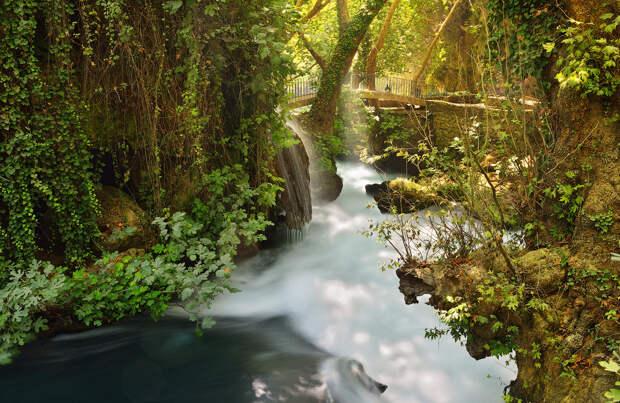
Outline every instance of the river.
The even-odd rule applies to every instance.
[[[216,317],[217,325],[200,337],[195,336],[193,326],[176,310],[155,324],[145,318],[135,318],[116,325],[72,335],[63,335],[28,345],[13,365],[0,368],[0,402],[33,402],[56,403],[85,402],[214,402],[233,403],[282,401],[295,402],[320,402],[336,400],[341,403],[386,402],[398,403],[501,402],[504,387],[516,375],[514,367],[492,358],[476,361],[470,357],[462,345],[446,338],[433,342],[424,338],[424,329],[441,325],[432,307],[423,303],[406,306],[398,289],[398,280],[393,272],[380,272],[378,262],[390,258],[392,252],[373,240],[365,238],[359,233],[368,226],[368,220],[382,218],[376,208],[365,208],[371,200],[364,192],[364,185],[382,180],[374,170],[359,163],[348,162],[339,164],[339,172],[344,180],[343,192],[335,202],[313,209],[313,219],[302,240],[266,250],[241,265],[234,277],[240,293],[220,297],[208,313]],[[366,374],[389,387],[382,396],[369,391]]]

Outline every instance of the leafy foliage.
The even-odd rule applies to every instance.
[[[613,213],[610,209],[608,212],[595,215],[590,215],[589,218],[594,224],[595,228],[602,234],[607,234],[609,230],[612,226],[614,222],[613,217]]]
[[[566,46],[566,55],[560,56],[557,63],[561,70],[555,77],[562,87],[571,87],[579,89],[583,97],[594,95],[610,97],[614,94],[620,82],[620,78],[617,73],[620,56],[620,39],[614,34],[617,30],[620,23],[620,15],[615,16],[611,13],[607,13],[600,17],[601,23],[598,28],[594,25],[571,20],[571,25],[561,30],[565,37],[561,42]],[[553,51],[553,43],[546,45],[546,51]]]
[[[285,80],[293,71],[292,58],[284,54],[287,24],[297,16],[289,4],[281,0],[248,3],[235,0],[147,2],[140,8],[121,0],[92,0],[78,3],[45,0],[25,2],[3,0],[2,27],[0,89],[0,251],[5,259],[31,261],[38,246],[65,252],[67,263],[78,264],[91,255],[99,233],[94,221],[99,209],[94,191],[93,158],[105,154],[111,158],[116,182],[140,193],[140,203],[158,216],[165,207],[186,208],[194,196],[205,196],[200,179],[214,170],[239,164],[248,175],[247,181],[252,188],[277,181],[272,177],[274,146],[284,144],[289,135],[281,116],[274,108],[285,95]],[[179,178],[192,182],[180,198],[178,188]]]
[[[158,318],[172,301],[180,301],[194,316],[220,293],[232,290],[229,279],[238,246],[263,240],[268,211],[275,203],[281,180],[273,175],[275,148],[287,144],[290,136],[276,107],[285,97],[285,81],[294,71],[291,58],[284,53],[289,24],[298,17],[287,0],[251,1],[235,0],[145,1],[139,6],[123,0],[92,0],[72,2],[2,0],[0,27],[0,253],[0,360],[4,362],[35,334],[46,329],[47,310],[61,310],[62,316],[94,327],[145,311]],[[110,158],[116,185],[139,195],[141,204],[160,229],[160,243],[142,257],[115,252],[96,259],[99,231],[94,221],[100,210],[94,192],[102,157]],[[63,255],[68,269],[33,261],[38,248]],[[134,229],[113,232],[112,239],[130,234]],[[169,212],[180,210],[192,210],[191,214]],[[207,326],[213,321],[204,318],[202,325]]]
[[[572,234],[574,228],[574,224],[578,214],[584,201],[583,190],[587,185],[576,182],[576,173],[569,171],[565,173],[568,183],[556,182],[555,186],[548,187],[543,190],[543,194],[552,201],[553,214],[565,223],[566,227],[563,232],[568,234]],[[558,233],[556,237],[563,238],[562,234]]]
[[[620,357],[618,352],[614,352],[615,359],[611,359],[607,361],[600,361],[599,363],[602,368],[606,371],[613,373],[620,377],[620,366],[616,360],[620,361]],[[608,402],[613,403],[620,402],[620,389],[612,388],[606,392],[605,396],[608,400]],[[620,386],[620,381],[616,381],[614,386]]]
[[[31,261],[36,250],[37,225],[46,210],[54,217],[69,262],[81,262],[88,256],[91,244],[98,234],[94,219],[98,211],[90,170],[89,142],[81,125],[81,107],[78,90],[74,82],[74,65],[71,59],[72,43],[69,33],[75,26],[68,17],[75,13],[72,3],[49,1],[21,1],[3,0],[0,24],[3,28],[0,34],[0,58],[3,62],[0,68],[0,189],[0,254],[11,260]],[[37,38],[38,17],[45,21],[48,37]],[[46,52],[45,56],[38,51],[42,46]]]
[[[26,268],[17,266],[2,269],[10,269],[10,280],[0,291],[0,364],[8,364],[18,347],[29,341],[38,333],[47,329],[46,310],[54,305],[67,310],[78,320],[88,326],[97,326],[140,313],[148,313],[155,319],[159,318],[167,308],[171,301],[180,303],[203,328],[212,326],[213,320],[200,314],[200,310],[209,307],[215,297],[226,291],[236,291],[229,282],[234,266],[233,258],[241,242],[251,243],[260,240],[267,221],[235,222],[244,219],[242,209],[238,209],[236,220],[229,218],[229,222],[217,233],[207,230],[203,224],[180,212],[168,218],[160,217],[153,222],[159,227],[161,243],[153,247],[153,252],[142,256],[133,256],[117,253],[107,254],[87,269],[79,269],[68,275],[67,269],[36,261]]]
[[[264,183],[256,188],[251,188],[248,182],[250,177],[243,170],[241,165],[236,165],[232,168],[227,166],[204,176],[203,180],[210,195],[206,202],[195,198],[192,213],[196,220],[205,227],[205,235],[214,239],[222,232],[234,226],[238,234],[249,242],[256,242],[264,239],[263,235],[257,235],[271,224],[260,210],[274,206],[277,192],[283,189],[277,185],[270,183]]]
[[[46,319],[41,316],[41,312],[47,306],[57,301],[66,288],[66,279],[64,275],[57,274],[59,270],[49,263],[34,261],[26,270],[13,266],[0,267],[2,269],[10,271],[9,280],[4,287],[0,289],[0,365],[10,363],[11,356],[16,353],[18,347],[32,340],[36,334],[47,329]]]
[[[530,75],[540,81],[543,77],[543,71],[551,59],[542,47],[543,43],[554,42],[558,34],[557,29],[563,18],[560,9],[563,3],[557,2],[551,5],[548,1],[540,0],[491,0],[486,4],[489,11],[487,25],[489,54],[487,55],[489,62],[500,68],[508,82],[518,83]]]

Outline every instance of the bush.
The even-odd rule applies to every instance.
[[[47,321],[42,314],[47,306],[56,302],[61,294],[67,290],[67,279],[62,272],[63,268],[55,268],[52,264],[34,261],[26,269],[13,266],[0,267],[0,270],[8,270],[10,274],[8,283],[0,290],[0,365],[9,363],[19,347],[32,340],[36,334],[47,329]]]

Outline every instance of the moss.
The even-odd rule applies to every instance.
[[[148,244],[152,237],[148,218],[144,211],[139,207],[137,203],[119,189],[108,186],[103,186],[97,193],[101,206],[101,216],[97,218],[97,223],[102,234],[103,241],[102,246],[105,250],[112,251],[122,251],[133,248],[145,248]],[[127,231],[131,227],[136,229],[128,231],[128,236],[122,237],[117,236],[123,231]]]
[[[426,187],[409,179],[405,178],[398,178],[389,182],[389,188],[395,190],[403,192],[416,193],[425,193],[429,191]]]

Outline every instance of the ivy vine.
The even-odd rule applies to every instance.
[[[3,12],[0,16],[0,58],[3,62],[0,68],[0,161],[0,217],[3,229],[0,233],[0,254],[9,259],[29,261],[35,255],[38,224],[44,214],[56,222],[61,244],[69,262],[78,263],[89,255],[90,246],[98,233],[94,219],[98,211],[90,169],[89,141],[81,127],[79,95],[73,80],[73,71],[71,35],[75,23],[71,22],[74,12],[71,3],[50,1],[27,1],[3,0]],[[37,18],[43,18],[46,31],[42,33]]]

